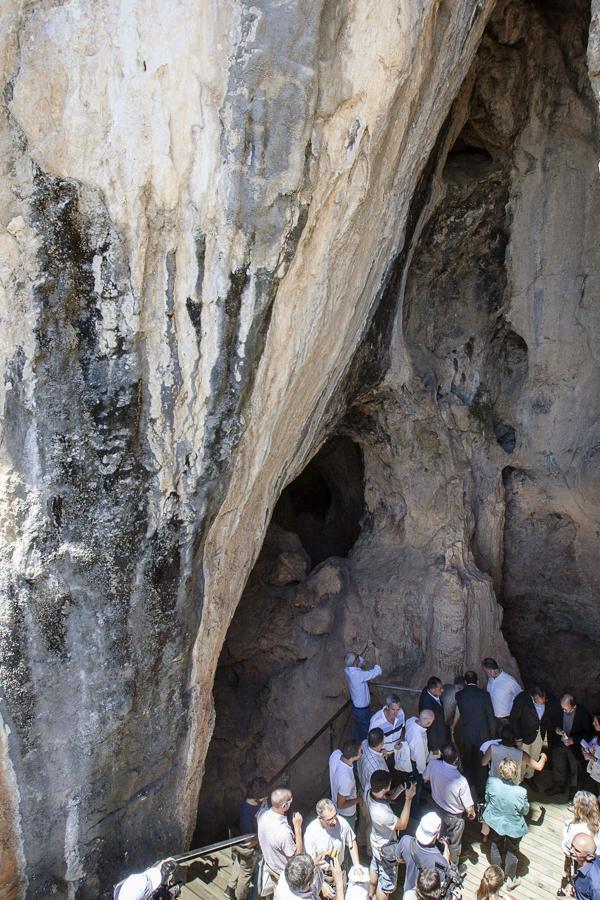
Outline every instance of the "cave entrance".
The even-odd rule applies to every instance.
[[[346,558],[360,535],[365,506],[363,458],[358,445],[343,435],[329,439],[294,481],[285,487],[276,505],[261,550],[229,628],[216,671],[214,689],[216,721],[208,753],[199,805],[195,845],[221,837],[236,822],[245,786],[257,775],[269,781],[344,703],[337,671],[344,652],[347,605],[355,600]],[[322,772],[310,771],[328,759],[330,736],[327,732],[301,766],[308,783]],[[331,678],[332,658],[337,677]]]

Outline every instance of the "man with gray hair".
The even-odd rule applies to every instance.
[[[302,827],[302,817],[299,812],[295,812],[292,817],[293,831],[286,817],[293,799],[291,791],[287,788],[282,787],[274,790],[270,796],[270,809],[265,805],[259,811],[257,815],[257,825],[258,841],[263,855],[264,861],[274,884],[276,884],[287,863],[294,855],[303,851]]]
[[[369,681],[383,673],[379,664],[380,656],[378,648],[373,644],[375,666],[369,669],[363,669],[364,659],[360,654],[350,651],[345,654],[344,661],[344,673],[348,686],[352,707],[352,712],[354,719],[353,739],[363,741],[367,737],[371,715]]]
[[[401,732],[405,722],[405,717],[404,712],[401,707],[401,701],[399,696],[394,693],[389,693],[385,699],[385,704],[382,709],[375,713],[370,720],[369,730],[380,727],[384,734],[384,751],[393,752],[396,743],[401,737]]]
[[[596,900],[600,895],[600,860],[596,854],[596,847],[594,838],[589,834],[581,832],[573,837],[568,853],[575,863],[576,870],[571,888],[567,888],[567,896],[574,896],[580,900]]]
[[[333,858],[338,858],[343,866],[346,849],[348,850],[353,865],[358,866],[360,862],[358,848],[355,833],[346,820],[338,814],[336,807],[330,799],[322,799],[317,802],[316,807],[317,818],[309,824],[305,832],[304,839],[305,850],[315,860],[320,854],[327,855]]]
[[[274,900],[314,900],[318,900],[320,892],[323,888],[323,873],[307,853],[300,853],[288,861],[275,889]],[[341,868],[337,862],[333,864],[334,876],[334,881],[337,897],[343,898],[343,884]],[[332,896],[329,890],[327,896]]]

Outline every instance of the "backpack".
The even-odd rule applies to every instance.
[[[442,889],[441,900],[452,900],[452,898],[459,896],[459,892],[464,878],[460,873],[457,866],[450,863],[446,868],[439,863],[435,863],[435,868],[439,872],[442,883]],[[389,862],[397,862],[399,841],[393,841],[383,846],[380,851],[382,858]],[[416,838],[413,836],[410,846],[410,853],[414,864],[419,874],[424,868],[419,862],[416,853]]]

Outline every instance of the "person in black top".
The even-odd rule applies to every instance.
[[[428,709],[434,713],[434,722],[427,730],[428,747],[430,751],[440,751],[445,746],[450,743],[451,735],[449,726],[446,724],[442,696],[444,690],[443,683],[440,678],[433,676],[428,681],[420,696],[419,703],[419,712]]]
[[[593,733],[593,729],[591,717],[585,709],[577,703],[573,694],[566,693],[560,700],[561,714],[558,723],[555,728],[555,735],[559,739],[553,749],[552,760],[553,779],[554,783],[548,793],[553,794],[563,793],[569,788],[573,796],[576,791],[580,775],[583,769],[583,756],[581,746],[581,740],[589,740]],[[570,786],[571,778],[574,783]]]
[[[556,742],[555,728],[558,718],[556,701],[551,700],[547,695],[545,688],[535,684],[532,688],[523,691],[515,697],[510,715],[510,724],[514,735],[516,746],[526,752],[535,760],[539,760],[544,740],[551,748]],[[534,773],[531,768],[526,767],[524,771],[524,779],[528,780],[528,786],[535,790],[539,789],[532,780]]]
[[[481,745],[495,737],[496,729],[496,722],[489,692],[477,686],[478,677],[475,671],[467,671],[464,676],[466,685],[456,696],[457,708],[453,728],[460,720],[460,748],[464,774],[476,794],[479,801],[483,801],[485,790],[486,772],[482,765]]]
[[[230,900],[246,900],[248,895],[255,863],[258,844],[258,839],[255,837],[242,845],[232,848],[233,867],[231,876],[224,892],[226,897]],[[257,777],[250,784],[246,796],[241,805],[239,824],[240,835],[249,834],[257,835],[257,828],[256,817],[262,803],[266,802],[268,791],[268,785],[264,778]]]

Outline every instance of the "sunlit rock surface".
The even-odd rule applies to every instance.
[[[523,590],[519,546],[544,546],[555,515],[569,515],[568,531],[551,546],[570,550],[576,581],[555,588],[577,622],[590,610],[597,408],[596,302],[597,151],[585,50],[588,24],[586,4],[546,3],[555,21],[541,20],[540,4],[503,3],[472,67],[494,0],[220,2],[137,0],[3,0],[0,17],[3,112],[0,127],[0,297],[3,367],[0,520],[1,611],[0,897],[100,897],[124,873],[186,846],[194,830],[204,762],[213,726],[212,684],[224,639],[280,494],[332,433],[346,435],[363,451],[365,519],[346,562],[314,561],[314,549],[290,538],[288,559],[271,561],[275,589],[294,574],[306,640],[328,661],[372,619],[387,668],[416,683],[432,670],[461,668],[491,651],[512,664],[501,634],[498,595],[513,609],[521,592],[532,610],[543,592],[531,566]],[[465,126],[476,133],[470,163],[447,158]],[[334,603],[350,586],[355,601],[341,623]]]

